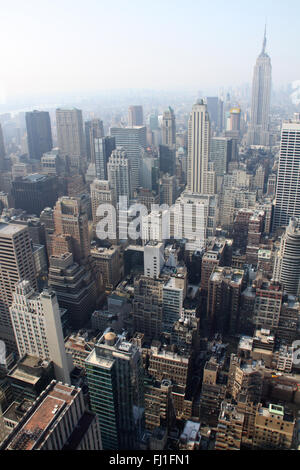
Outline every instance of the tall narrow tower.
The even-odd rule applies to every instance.
[[[281,226],[287,226],[291,217],[295,217],[300,218],[300,115],[296,114],[292,120],[287,121],[282,123],[281,140],[278,170],[277,176],[276,197],[273,225],[273,231]]]
[[[39,111],[35,110],[31,112],[26,112],[25,117],[26,120],[27,138],[29,154],[31,159],[40,160],[43,154],[51,150],[53,146],[52,143],[52,138],[50,118],[49,113],[44,111]]]
[[[143,107],[139,105],[135,105],[137,106],[130,106],[128,110],[128,126],[130,127],[139,126],[143,126]]]
[[[83,129],[82,111],[74,108],[72,109],[56,109],[56,121],[58,145],[62,155],[67,155],[70,159],[70,163],[72,167],[80,168],[85,158],[85,145]]]
[[[90,399],[91,408],[98,416],[104,449],[138,449],[144,432],[144,398],[141,354],[136,346],[126,340],[125,334],[121,336],[106,330],[96,345],[94,350],[90,353],[85,362]]]
[[[32,288],[29,281],[23,280],[16,284],[15,292],[13,295],[13,302],[10,308],[11,319],[20,357],[26,354],[33,355],[45,359],[53,361],[56,379],[70,384],[69,366],[64,343],[64,339],[58,302],[55,292],[51,290],[45,290],[40,294]]]
[[[266,27],[265,29],[262,50],[257,59],[254,69],[252,88],[251,122],[248,134],[248,145],[261,145],[266,146],[270,144],[269,127],[270,98],[271,94],[271,74],[272,70],[270,58],[266,52]]]
[[[17,351],[16,343],[10,315],[9,308],[12,304],[13,300],[13,294],[16,284],[21,280],[29,280],[33,288],[36,288],[36,277],[32,250],[28,227],[17,224],[12,224],[0,223],[0,340],[4,341],[8,352]]]
[[[210,141],[210,124],[209,115],[206,104],[201,99],[193,106],[188,125],[188,190],[195,193],[204,194],[208,194],[210,190],[208,183],[208,165]]]
[[[175,115],[173,110],[170,106],[163,114],[162,127],[162,144],[164,145],[171,146],[175,146],[176,142],[176,126]]]
[[[280,247],[276,254],[273,274],[274,280],[282,283],[286,292],[290,295],[296,296],[300,294],[300,220],[294,217],[292,217],[281,239]]]

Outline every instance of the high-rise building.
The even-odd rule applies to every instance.
[[[210,160],[214,165],[214,169],[216,176],[222,176],[226,173],[228,169],[228,165],[231,159],[232,149],[232,139],[224,137],[214,137],[211,139],[210,150]]]
[[[140,332],[144,334],[146,338],[150,340],[159,338],[162,332],[163,312],[163,291],[164,281],[158,278],[154,279],[146,276],[140,276],[135,279],[134,286],[133,315],[134,331]]]
[[[138,348],[126,339],[124,335],[118,336],[111,331],[106,331],[88,357],[85,362],[91,407],[92,411],[98,415],[103,445],[103,449],[131,450],[139,449],[144,427],[144,407],[143,386],[141,356]]]
[[[280,246],[275,256],[275,260],[273,276],[274,280],[282,283],[285,290],[289,295],[300,295],[300,220],[298,219],[292,218],[285,232],[281,238]]]
[[[268,407],[260,406],[256,413],[254,426],[253,447],[255,449],[264,450],[279,449],[284,450],[291,449],[293,441],[295,424],[295,420],[292,412],[286,407],[271,403]]]
[[[89,255],[90,245],[86,196],[84,195],[80,197],[72,198],[65,196],[58,199],[54,209],[54,218],[55,234],[70,236],[72,241],[72,251],[75,261],[80,262],[87,259]],[[55,243],[52,247],[52,255],[61,254],[56,251]]]
[[[282,289],[280,283],[273,283],[268,281],[264,279],[258,279],[256,282],[256,286],[255,299],[253,321],[256,327],[259,327],[272,330],[272,331],[278,327],[283,295]]]
[[[164,111],[162,121],[162,144],[170,147],[174,147],[176,144],[176,126],[175,115],[173,110],[170,106],[168,109]]]
[[[43,154],[51,150],[53,146],[52,143],[52,138],[50,118],[49,113],[44,111],[39,111],[35,110],[31,112],[26,112],[25,117],[26,121],[27,135],[28,149],[30,158],[34,160],[40,160]]]
[[[237,330],[239,319],[240,311],[241,293],[243,285],[244,275],[244,271],[228,267],[215,267],[208,284],[208,291],[207,312],[212,331],[223,332],[223,333],[230,332],[232,335]]]
[[[187,192],[183,192],[175,203],[173,221],[171,216],[170,228],[171,238],[173,237],[179,239],[185,238],[187,242],[184,249],[191,251],[199,250],[205,246],[205,242],[207,238],[215,235],[217,218],[218,218],[218,207],[217,209],[218,200],[216,195],[191,193]]]
[[[114,193],[114,197],[118,204],[120,196],[126,196],[128,203],[132,195],[131,187],[131,163],[128,157],[125,149],[121,147],[117,147],[112,153],[109,159],[107,167],[108,175],[108,180],[111,188]]]
[[[0,223],[0,315],[0,339],[4,341],[8,351],[16,351],[17,349],[9,309],[13,301],[13,294],[16,285],[19,280],[29,280],[34,289],[36,286],[36,277],[31,243],[28,229],[25,225]]]
[[[251,216],[249,220],[247,237],[246,258],[246,262],[249,264],[257,265],[258,261],[258,253],[262,235],[264,222],[264,211],[255,211],[253,215]]]
[[[97,416],[93,413],[87,410],[82,390],[73,386],[65,385],[60,382],[52,381],[36,400],[4,441],[0,447],[1,450],[102,450],[101,436]]]
[[[41,358],[37,356],[32,356],[28,354],[24,354],[18,361],[9,371],[7,375],[7,380],[10,386],[14,400],[18,403],[22,402],[24,400],[28,400],[31,404],[49,384],[53,380],[55,379],[53,362]]]
[[[170,207],[174,204],[177,196],[177,183],[175,175],[171,176],[168,174],[164,174],[160,180],[160,203],[168,205]]]
[[[93,141],[93,151],[95,167],[96,178],[102,180],[107,180],[108,176],[107,175],[107,165],[112,152],[116,147],[115,138],[113,137],[107,136],[99,138],[97,136]]]
[[[111,187],[109,181],[103,180],[95,179],[90,186],[91,199],[92,213],[93,222],[95,227],[99,221],[104,217],[102,216],[98,216],[97,211],[98,207],[102,204],[110,204],[116,207],[115,193]],[[113,227],[113,220],[111,220],[111,227]]]
[[[172,332],[173,327],[176,321],[182,318],[183,306],[183,302],[185,298],[186,290],[186,280],[183,274],[179,274],[170,277],[166,282],[163,288],[163,324],[165,332]]]
[[[171,175],[175,175],[176,169],[176,151],[175,146],[159,145],[159,167],[161,172],[170,174]]]
[[[55,376],[57,380],[70,384],[69,365],[65,349],[60,310],[55,293],[50,290],[45,290],[40,294],[32,288],[29,281],[23,280],[17,284],[13,296],[13,302],[10,311],[12,323],[20,357],[22,357],[27,354],[53,361],[54,365]]]
[[[222,402],[225,398],[226,392],[226,386],[223,382],[221,374],[221,366],[213,357],[208,361],[206,362],[203,372],[203,378],[201,390],[200,409],[200,417],[213,426],[217,425]]]
[[[110,135],[115,138],[115,142],[116,146],[119,146],[124,148],[127,154],[127,156],[130,162],[130,171],[131,175],[130,179],[131,183],[132,191],[135,191],[140,185],[140,167],[143,151],[146,147],[146,127],[142,126],[136,126],[134,127],[127,127],[123,128],[119,127],[112,127],[110,130]]]
[[[78,168],[82,167],[86,152],[85,149],[85,144],[83,128],[82,111],[74,108],[75,109],[56,109],[56,120],[58,144],[61,155],[67,155],[70,159],[70,163],[72,167]]]
[[[121,280],[124,274],[123,262],[123,258],[119,246],[115,245],[108,248],[95,248],[91,249],[91,256],[94,264],[95,270],[97,270],[102,277],[102,281],[104,289],[113,290],[116,286]]]
[[[246,361],[242,358],[235,355],[236,354],[231,354],[227,386],[227,394],[236,401],[241,394],[248,396],[249,401],[257,402],[261,399],[263,383],[263,376],[260,367],[259,361],[250,359]]]
[[[206,104],[204,104],[203,100],[199,100],[193,107],[190,116],[188,126],[188,190],[194,193],[203,194],[209,194],[208,180],[207,176],[210,147],[210,122]]]
[[[6,150],[5,149],[3,133],[1,123],[0,124],[0,167],[1,169],[3,165],[3,161],[6,154]]]
[[[185,351],[181,351],[175,352],[167,348],[161,346],[161,342],[157,341],[152,343],[148,358],[149,365],[147,370],[149,374],[157,380],[160,381],[168,380],[173,384],[172,391],[172,400],[174,407],[175,414],[178,419],[190,419],[192,414],[192,403],[190,391],[190,388],[192,376],[192,356]]]
[[[164,244],[156,241],[149,241],[144,247],[144,275],[148,277],[154,278],[159,277],[164,264]]]
[[[143,152],[140,168],[140,187],[138,190],[139,192],[141,187],[146,190],[157,191],[158,187],[159,169],[159,161],[158,157],[150,155],[146,152]]]
[[[201,287],[202,291],[207,291],[210,277],[215,267],[227,265],[225,262],[225,256],[226,250],[228,246],[225,240],[219,240],[215,238],[211,238],[206,246],[206,250],[202,257],[201,270]]]
[[[42,210],[46,207],[53,207],[58,196],[58,189],[57,178],[54,176],[43,175],[36,173],[34,174],[30,174],[26,176],[16,178],[12,183],[12,193],[15,203],[15,208],[23,209],[30,214],[35,214],[39,216]]]
[[[95,156],[94,139],[104,137],[104,134],[103,121],[102,121],[98,119],[93,119],[90,121],[86,121],[84,125],[85,125],[85,132],[86,148],[86,152],[88,160],[89,161],[95,163]]]
[[[44,153],[41,159],[41,171],[43,174],[52,175],[60,177],[66,174],[67,165],[65,160],[61,158],[59,154],[59,150],[56,148],[57,149],[52,149],[51,151]]]
[[[273,230],[283,225],[287,226],[291,217],[300,217],[300,115],[296,115],[294,120],[282,123],[281,140],[277,178],[275,206],[273,224]]]
[[[158,114],[156,110],[154,113],[150,114],[149,119],[149,126],[151,131],[153,131],[157,130],[159,126],[158,119]]]
[[[218,97],[207,97],[206,99],[207,109],[209,114],[210,120],[210,122],[215,126],[213,127],[217,127],[219,118],[219,101]]]
[[[215,446],[215,450],[240,450],[243,428],[244,418],[244,414],[237,411],[236,406],[229,402],[223,401],[221,407],[221,411],[219,417],[217,429]]]
[[[252,88],[251,120],[251,121],[248,133],[248,145],[259,145],[266,146],[270,145],[269,124],[270,103],[271,93],[271,74],[272,70],[270,58],[266,52],[266,29],[265,31],[262,50],[257,59],[254,69]]]
[[[128,110],[128,126],[130,127],[139,126],[143,126],[143,108],[141,105],[137,105],[135,106],[130,106]]]
[[[79,265],[74,261],[71,253],[66,253],[61,256],[50,256],[49,279],[49,285],[56,293],[60,307],[67,309],[68,313],[69,322],[72,328],[78,329],[83,327],[89,320],[95,308],[96,298],[96,294],[95,275],[93,278],[91,271],[84,267]]]
[[[144,243],[150,241],[154,243],[159,242],[164,242],[165,240],[170,238],[169,225],[169,211],[166,209],[161,211],[159,210],[152,210],[148,215],[142,216],[142,238]],[[161,262],[156,266],[156,271],[162,267]],[[150,266],[147,267],[150,268]]]

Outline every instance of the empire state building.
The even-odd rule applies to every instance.
[[[257,145],[266,146],[270,145],[269,124],[270,101],[271,91],[271,73],[272,69],[271,64],[271,59],[265,51],[266,47],[266,28],[265,30],[262,51],[258,57],[254,69],[252,89],[251,121],[247,137],[248,145]]]

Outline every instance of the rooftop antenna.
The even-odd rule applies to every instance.
[[[264,34],[263,45],[262,50],[262,54],[265,54],[266,44],[267,39],[266,38],[266,21],[265,23]]]

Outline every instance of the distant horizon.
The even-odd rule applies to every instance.
[[[134,89],[128,88],[116,88],[92,90],[64,91],[60,91],[49,93],[26,94],[14,97],[13,99],[0,103],[0,113],[13,112],[23,112],[15,109],[19,107],[25,110],[32,110],[36,107],[38,109],[53,109],[58,106],[71,106],[73,102],[75,105],[95,99],[101,99],[108,100],[121,98],[126,101],[131,99],[130,104],[135,105],[144,104],[141,102],[151,97],[155,99],[161,98],[161,96],[173,98],[175,102],[181,98],[191,99],[201,97],[216,96],[220,97],[222,88],[225,93],[244,89],[248,89],[249,94],[251,95],[251,83],[245,83],[240,85],[224,87],[220,86],[218,90],[196,89],[189,88],[169,89],[147,88],[138,88]],[[292,83],[287,84],[272,88],[272,92],[278,93],[290,91]],[[180,96],[176,97],[177,92]]]
[[[112,90],[157,90],[180,91],[215,90],[214,96],[218,89],[240,86],[244,83],[251,85],[254,65],[262,47],[264,28],[267,22],[267,34],[266,51],[270,55],[272,64],[272,81],[276,89],[300,79],[300,59],[298,51],[298,19],[300,15],[300,3],[296,0],[287,0],[284,6],[280,0],[264,0],[242,3],[238,0],[216,0],[212,4],[199,0],[186,0],[183,5],[180,0],[152,0],[151,4],[145,1],[129,0],[126,5],[120,0],[109,4],[103,0],[86,0],[83,5],[79,0],[11,0],[1,7],[2,23],[0,32],[1,52],[0,103],[9,103],[32,96],[52,96],[64,94],[94,94]]]

